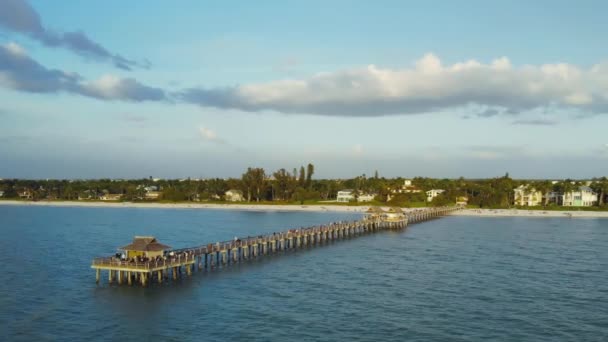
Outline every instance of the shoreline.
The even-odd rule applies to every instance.
[[[520,217],[543,218],[608,218],[608,211],[595,211],[573,210],[562,211],[552,210],[536,210],[514,209],[465,209],[455,212],[449,215],[456,216],[479,217]]]
[[[41,201],[33,202],[29,201],[1,200],[0,205],[29,206],[71,207],[110,208],[132,208],[155,209],[212,209],[235,210],[260,211],[284,211],[329,212],[339,212],[364,213],[370,206],[352,206],[330,205],[279,205],[257,204],[244,204],[198,203],[160,203],[156,202],[148,203],[124,202],[92,202],[70,201]]]
[[[171,209],[212,209],[258,211],[287,211],[310,212],[364,213],[370,206],[360,206],[324,205],[307,205],[287,204],[279,205],[257,204],[185,203],[146,203],[124,202],[92,202],[70,201],[40,201],[36,202],[9,200],[0,200],[0,205],[27,206],[68,207],[113,208]],[[557,217],[568,218],[608,218],[608,211],[595,211],[573,210],[563,211],[541,210],[509,209],[462,209],[449,215],[455,216],[478,217],[530,217],[539,218],[548,217],[553,218]],[[413,210],[420,208],[402,208],[406,211]],[[389,207],[383,207],[386,211]]]

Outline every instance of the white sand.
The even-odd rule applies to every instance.
[[[26,201],[1,200],[0,205],[40,206],[80,207],[99,207],[122,208],[154,208],[187,209],[221,209],[242,210],[265,211],[297,211],[320,212],[365,212],[370,206],[352,206],[330,205],[275,205],[253,204],[227,204],[181,203],[145,203],[123,202],[118,203],[114,202],[95,202],[73,201],[36,201],[38,202]]]
[[[265,211],[289,211],[312,212],[344,212],[361,213],[366,211],[370,206],[314,205],[280,205],[248,204],[229,204],[181,203],[166,203],[100,202],[66,201],[36,201],[38,202],[24,201],[0,200],[0,205],[41,206],[84,207],[136,208],[159,208],[182,209],[217,209],[240,210]],[[575,210],[565,211],[555,211],[508,209],[466,209],[452,213],[452,215],[459,216],[498,217],[561,217],[584,218],[608,218],[608,212]],[[403,209],[406,210],[416,210],[414,209]]]
[[[583,218],[608,218],[608,211],[588,211],[580,210],[558,211],[554,211],[511,209],[465,209],[453,213],[452,215],[459,216],[495,217],[550,217]]]

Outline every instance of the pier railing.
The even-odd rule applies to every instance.
[[[177,257],[168,259],[160,259],[158,260],[154,259],[147,261],[130,261],[124,260],[114,257],[101,257],[93,259],[92,265],[97,266],[105,266],[109,267],[130,269],[139,270],[148,270],[160,268],[174,267],[175,266],[182,265],[189,262],[195,262],[196,258],[195,254],[185,255],[180,253]]]
[[[115,256],[95,258],[92,263],[91,267],[97,270],[97,282],[100,277],[100,270],[109,270],[109,283],[116,279],[120,284],[125,277],[130,285],[134,279],[145,286],[156,275],[157,281],[161,282],[171,274],[174,280],[180,276],[183,268],[189,276],[197,265],[199,270],[210,270],[280,251],[284,251],[312,246],[322,245],[329,241],[339,240],[381,230],[405,228],[409,225],[444,216],[462,207],[440,207],[436,208],[415,209],[404,213],[397,209],[389,212],[373,213],[360,220],[352,221],[341,221],[312,227],[291,229],[281,232],[276,232],[264,235],[250,236],[185,248],[166,251],[164,256],[144,261],[140,260],[124,260]]]

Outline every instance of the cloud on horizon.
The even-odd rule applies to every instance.
[[[0,3],[0,26],[8,30],[25,35],[49,47],[62,47],[86,58],[102,61],[108,61],[118,68],[125,70],[130,70],[134,67],[138,67],[149,68],[149,62],[146,61],[142,63],[130,60],[118,54],[114,54],[110,52],[104,47],[90,39],[84,32],[80,31],[65,32],[61,33],[52,31],[44,27],[39,14],[26,0],[2,0]]]
[[[541,108],[571,108],[585,112],[596,113],[608,113],[608,63],[601,63],[585,70],[573,65],[562,63],[515,67],[505,56],[486,64],[473,60],[446,66],[434,54],[428,54],[416,62],[414,68],[398,69],[384,69],[371,65],[365,68],[320,73],[306,79],[294,80],[281,80],[223,88],[188,88],[175,95],[183,101],[203,106],[252,112],[265,111],[333,116],[362,117],[423,113],[477,105],[487,109],[477,116],[486,117],[507,114],[516,114]]]
[[[16,90],[33,93],[46,93],[67,92],[104,100],[118,100],[139,102],[144,101],[156,101],[167,100],[164,90],[144,85],[132,78],[121,78],[111,75],[107,75],[93,81],[86,81],[78,74],[55,69],[49,69],[30,58],[22,47],[14,43],[0,45],[0,86]]]

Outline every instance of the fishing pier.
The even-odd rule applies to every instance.
[[[136,236],[131,244],[120,248],[123,253],[117,253],[113,256],[94,258],[91,267],[96,270],[96,283],[100,282],[102,271],[107,271],[108,283],[148,286],[152,282],[162,283],[163,281],[176,280],[184,275],[190,276],[196,270],[203,271],[211,271],[245,261],[284,251],[324,245],[326,242],[346,239],[385,230],[402,229],[409,225],[441,217],[461,208],[459,207],[446,207],[419,209],[405,212],[398,208],[391,208],[387,211],[372,206],[367,212],[367,216],[360,220],[347,222],[339,222],[306,228],[296,229],[254,237],[236,238],[230,241],[218,242],[188,248],[174,249],[157,241],[154,237],[144,236]]]

